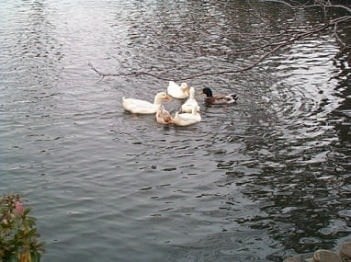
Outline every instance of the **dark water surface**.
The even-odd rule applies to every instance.
[[[350,133],[351,117],[350,60],[342,54],[334,38],[326,36],[301,41],[266,61],[261,68],[234,75],[215,75],[188,80],[198,90],[207,85],[219,92],[236,92],[240,97],[238,104],[227,108],[202,107],[202,123],[184,128],[166,128],[155,123],[154,116],[135,116],[125,113],[121,106],[121,96],[132,96],[152,100],[155,93],[166,88],[168,82],[150,77],[108,77],[103,80],[89,67],[88,62],[106,72],[152,68],[155,73],[165,72],[175,78],[210,69],[226,70],[250,62],[250,57],[234,58],[229,55],[218,55],[233,52],[249,43],[241,42],[237,31],[254,33],[278,29],[287,16],[283,10],[260,9],[265,16],[272,15],[269,24],[248,13],[243,1],[196,1],[40,0],[36,1],[2,0],[0,4],[0,193],[19,192],[33,209],[46,250],[43,261],[281,261],[284,257],[321,248],[333,248],[351,234],[351,154]],[[301,25],[311,24],[316,17],[301,12],[299,19]],[[173,101],[167,105],[169,110],[176,110],[181,102]]]

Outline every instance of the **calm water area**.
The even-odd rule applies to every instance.
[[[152,100],[156,92],[166,90],[167,80],[144,76],[119,76],[100,78],[88,63],[106,73],[131,72],[145,70],[177,79],[208,70],[226,70],[248,65],[256,59],[255,52],[234,57],[229,55],[252,44],[241,36],[252,34],[252,39],[263,32],[279,34],[281,26],[292,23],[301,29],[319,21],[321,14],[316,10],[309,12],[302,10],[291,22],[289,10],[275,4],[260,5],[252,0],[248,6],[244,1],[144,0],[0,0],[0,194],[13,192],[20,193],[36,218],[41,240],[45,242],[44,261],[281,261],[288,256],[313,251],[319,248],[333,248],[351,236],[351,82],[350,57],[343,53],[333,34],[316,35],[296,42],[265,60],[260,66],[239,74],[224,74],[190,78],[186,81],[198,91],[207,86],[218,92],[239,94],[238,104],[227,107],[206,107],[201,103],[202,122],[190,127],[165,127],[156,123],[153,115],[137,116],[125,112],[120,104],[123,96]],[[173,112],[179,108],[181,101],[173,100],[165,106]],[[344,41],[351,43],[350,36],[344,33]],[[202,102],[201,91],[195,97]]]

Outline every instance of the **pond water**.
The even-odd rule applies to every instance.
[[[190,78],[186,81],[198,90],[205,86],[211,87],[217,92],[236,92],[239,97],[238,104],[228,107],[201,107],[203,121],[193,126],[182,128],[159,126],[152,116],[135,116],[124,112],[121,103],[122,95],[152,100],[155,93],[166,89],[168,81],[145,76],[118,76],[101,78],[90,68],[89,63],[105,73],[131,72],[146,70],[175,80],[210,70],[227,70],[251,63],[255,56],[234,57],[222,54],[233,52],[248,45],[239,34],[279,30],[290,12],[274,5],[250,12],[244,1],[66,0],[2,0],[0,4],[0,182],[0,193],[19,192],[31,208],[46,249],[42,261],[281,261],[284,257],[321,248],[332,248],[349,237],[351,229],[351,102],[350,58],[343,54],[333,36],[316,36],[296,42],[288,48],[265,61],[261,66],[239,74],[224,74]],[[318,20],[318,15],[301,12],[295,22],[301,28]],[[179,108],[181,102],[174,100],[165,106],[173,112]],[[271,20],[257,19],[260,13]],[[200,101],[202,97],[199,91],[196,96]],[[251,1],[252,9],[258,3]]]

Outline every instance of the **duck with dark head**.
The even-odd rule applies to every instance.
[[[206,96],[204,100],[205,104],[210,105],[224,105],[236,103],[238,96],[235,94],[226,94],[228,95],[222,94],[216,94],[214,95],[211,89],[207,87],[202,89],[204,95],[205,94]]]

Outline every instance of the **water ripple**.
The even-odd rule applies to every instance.
[[[176,78],[206,70],[234,69],[243,59],[234,59],[229,54],[246,45],[239,36],[241,32],[256,34],[273,27],[246,15],[247,5],[225,1],[144,1],[4,1],[0,5],[0,23],[6,25],[1,31],[0,81],[1,147],[0,192],[22,192],[38,219],[39,230],[47,245],[45,259],[52,261],[93,261],[103,254],[108,261],[193,261],[198,260],[241,261],[269,259],[277,261],[287,254],[332,247],[335,241],[349,233],[350,177],[350,116],[348,79],[350,68],[347,58],[337,54],[339,49],[333,38],[325,37],[298,42],[277,56],[270,59],[259,69],[232,76],[224,75],[188,80],[198,91],[207,86],[224,93],[234,92],[239,95],[238,104],[226,107],[207,107],[201,103],[202,123],[189,127],[165,127],[157,124],[153,116],[137,116],[123,112],[121,96],[140,97],[151,101],[155,93],[166,88],[167,82],[149,78],[106,78],[101,82],[87,65],[88,61],[109,72],[147,69]],[[165,106],[173,113],[180,108],[181,102],[175,100]],[[195,97],[202,102],[203,96],[198,92]],[[274,10],[286,18],[284,11]]]

